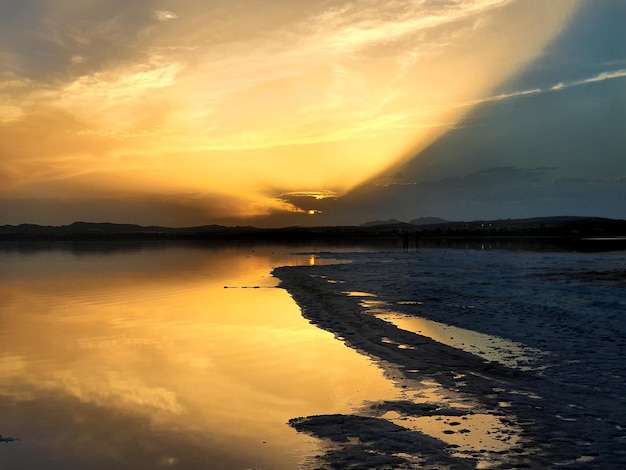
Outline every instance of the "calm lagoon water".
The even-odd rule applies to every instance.
[[[369,360],[303,319],[295,302],[270,274],[274,266],[319,263],[313,256],[290,254],[295,249],[277,246],[201,247],[170,244],[162,246],[108,247],[103,246],[55,245],[35,250],[6,246],[0,247],[0,434],[22,440],[0,444],[0,467],[4,469],[148,468],[221,469],[269,468],[293,469],[308,456],[319,452],[320,442],[296,432],[286,424],[291,417],[348,412],[361,406],[365,400],[392,399],[399,392]]]

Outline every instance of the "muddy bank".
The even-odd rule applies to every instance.
[[[339,265],[279,268],[274,272],[302,309],[303,316],[378,363],[403,392],[402,401],[367,403],[353,414],[294,418],[290,423],[295,429],[322,438],[329,448],[312,466],[327,468],[623,468],[626,459],[626,424],[623,322],[620,317],[626,302],[623,289],[619,284],[598,283],[592,272],[601,266],[604,271],[624,261],[612,255],[583,256],[585,275],[580,276],[580,259],[567,254],[519,254],[429,250],[419,254],[383,253],[353,254],[351,263]],[[379,317],[381,311],[426,318],[498,338],[507,338],[537,353],[517,367],[504,359],[520,352],[498,345],[502,360],[490,360],[480,355],[482,346],[463,343],[453,346],[436,340],[426,331],[409,331]]]

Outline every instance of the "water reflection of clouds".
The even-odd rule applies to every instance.
[[[49,396],[70,415],[83,408],[97,414],[107,409],[117,417],[121,436],[140,441],[171,431],[176,439],[197,441],[197,453],[206,456],[213,452],[212,445],[201,443],[202,437],[225,448],[227,453],[241,453],[245,466],[262,465],[274,468],[294,468],[299,457],[315,447],[308,437],[297,435],[285,422],[296,416],[325,412],[342,412],[360,405],[363,400],[395,395],[393,386],[364,358],[304,320],[290,296],[283,289],[223,289],[224,281],[240,286],[253,285],[276,286],[277,280],[268,274],[273,264],[308,264],[309,258],[267,253],[174,249],[117,255],[122,270],[116,274],[112,261],[103,255],[75,259],[69,254],[44,252],[32,258],[13,279],[0,279],[0,292],[11,292],[0,304],[2,351],[0,373],[3,384],[0,393],[22,410],[15,420],[25,419],[27,406]],[[95,433],[93,419],[81,418],[66,432],[73,435],[62,445],[49,440],[47,452],[68,460],[66,445],[75,447],[79,453],[94,452],[77,435]],[[49,260],[64,266],[57,276],[28,276]],[[150,430],[126,429],[125,421],[143,422]],[[23,436],[31,433],[29,426],[12,422]],[[40,422],[52,416],[42,403]],[[174,452],[158,458],[180,458]]]

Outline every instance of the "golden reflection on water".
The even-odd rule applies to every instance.
[[[438,383],[423,379],[419,385],[414,384],[409,399],[415,403],[429,403],[444,404],[451,410],[466,410],[472,412],[456,416],[435,415],[431,416],[412,416],[394,411],[389,411],[381,417],[409,429],[419,431],[449,444],[453,450],[452,455],[463,458],[473,457],[477,462],[477,468],[495,468],[500,465],[490,452],[495,455],[504,454],[520,443],[520,428],[512,423],[510,417],[504,420],[499,412],[480,412],[480,406],[473,397],[445,387]],[[343,292],[348,296],[364,297],[360,303],[368,313],[392,324],[401,329],[480,356],[488,360],[497,361],[511,367],[527,368],[526,362],[541,352],[517,343],[501,338],[441,323],[424,318],[391,311],[389,302],[372,299],[372,295],[365,292]],[[381,342],[393,345],[400,349],[414,349],[414,346],[399,343],[388,337],[383,337]],[[421,302],[400,301],[396,304],[421,304]],[[501,402],[498,407],[505,408],[510,404],[506,402]],[[461,374],[454,379],[462,379],[466,376]]]
[[[404,330],[428,337],[436,341],[471,353],[490,361],[496,361],[508,366],[523,369],[529,369],[528,363],[532,362],[533,358],[542,355],[541,351],[506,339],[465,329],[441,323],[424,318],[407,315],[382,309],[377,309],[376,317],[391,323]]]
[[[244,468],[248,467],[295,468],[299,460],[316,449],[317,444],[285,425],[291,417],[346,412],[360,406],[364,400],[392,399],[398,392],[367,359],[335,340],[331,334],[310,326],[286,291],[275,288],[277,281],[269,273],[274,265],[309,264],[311,259],[260,250],[228,249],[214,250],[178,247],[156,250],[79,254],[62,250],[31,253],[0,251],[0,392],[3,421],[0,433],[22,437],[23,441],[13,448],[12,458],[22,468],[72,468],[72,462],[93,459],[135,469],[139,460],[172,467],[186,461],[185,468],[207,468]]]

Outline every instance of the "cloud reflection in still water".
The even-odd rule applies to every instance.
[[[157,250],[99,253],[77,256],[69,251],[44,251],[29,254],[1,251],[0,300],[1,339],[0,386],[3,433],[23,437],[23,441],[12,448],[10,459],[21,468],[79,468],[88,461],[90,468],[130,468],[164,466],[191,468],[238,468],[252,467],[291,468],[317,445],[287,426],[287,421],[295,416],[347,412],[369,399],[392,398],[397,391],[368,360],[305,321],[286,291],[274,288],[278,282],[268,274],[272,266],[290,263],[309,264],[309,258],[248,249],[204,250],[180,247]]]

